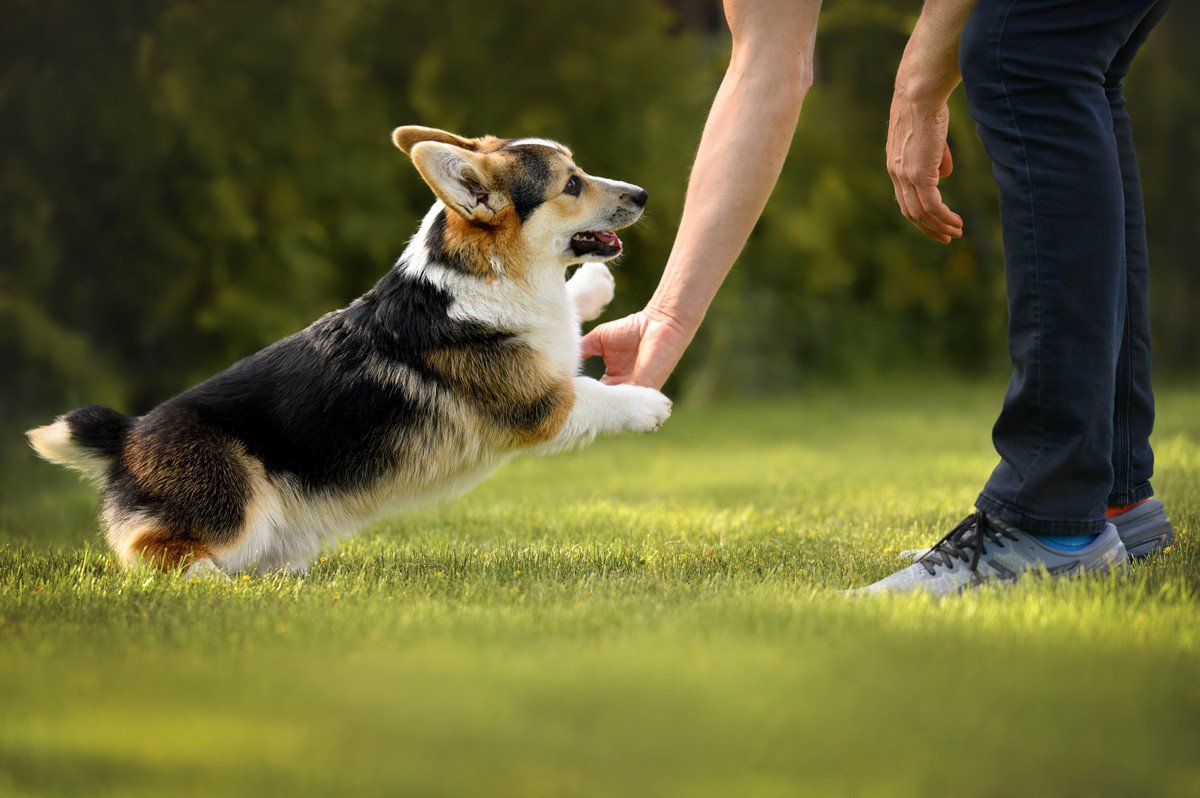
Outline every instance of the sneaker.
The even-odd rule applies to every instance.
[[[1131,558],[1140,559],[1173,545],[1174,537],[1172,525],[1167,517],[1163,503],[1154,497],[1127,508],[1112,508],[1108,521],[1115,526]]]
[[[1109,523],[1115,527],[1131,558],[1142,559],[1155,552],[1170,546],[1174,543],[1173,529],[1166,515],[1163,503],[1154,497],[1118,512],[1109,511]],[[929,552],[929,548],[900,550],[899,556],[907,559],[918,560]]]
[[[1126,549],[1114,525],[1108,524],[1096,539],[1082,548],[1069,551],[1052,548],[1027,532],[995,521],[982,512],[975,512],[953,529],[915,563],[870,585],[846,592],[852,594],[923,591],[937,595],[946,595],[977,586],[985,582],[1013,582],[1024,572],[1044,569],[1054,577],[1086,573],[1103,573],[1116,569],[1124,569],[1128,559]]]

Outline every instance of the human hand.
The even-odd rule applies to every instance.
[[[676,366],[692,337],[692,333],[669,316],[648,308],[623,318],[597,326],[584,337],[582,343],[582,357],[587,358],[599,356],[605,360],[606,371],[601,381],[607,384],[621,384],[628,383],[660,389]]]
[[[896,199],[904,216],[926,235],[944,244],[962,236],[964,221],[943,202],[938,186],[939,180],[951,174],[953,163],[948,143],[949,110],[944,102],[931,110],[914,101],[898,86],[891,105],[887,145],[887,168],[894,186]]]

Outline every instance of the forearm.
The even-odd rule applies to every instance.
[[[662,280],[646,310],[678,325],[689,335],[695,331],[762,212],[781,171],[812,74],[811,60],[819,3],[784,0],[779,9],[769,2],[743,12],[748,19],[729,17],[735,36],[731,63],[715,99],[703,133],[691,176],[679,229]],[[731,3],[731,12],[744,10]]]
[[[977,0],[926,0],[920,16],[906,47],[896,76],[896,91],[914,103],[930,107],[942,107],[961,80],[958,58],[960,34]]]

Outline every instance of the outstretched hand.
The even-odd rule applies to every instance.
[[[963,219],[945,204],[938,187],[939,180],[950,175],[954,167],[948,143],[949,110],[944,103],[932,112],[913,102],[898,90],[892,101],[887,144],[887,167],[894,186],[896,199],[904,216],[927,236],[944,244],[963,235]]]
[[[585,359],[598,356],[604,359],[606,370],[601,382],[609,384],[629,383],[660,389],[682,356],[692,336],[684,327],[669,317],[647,309],[596,327],[582,339],[582,355]]]

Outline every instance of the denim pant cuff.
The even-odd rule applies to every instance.
[[[1034,534],[1057,535],[1094,535],[1103,532],[1107,523],[1106,519],[1085,520],[1073,519],[1049,519],[1035,516],[981,493],[976,502],[976,508],[1024,531]]]
[[[1145,482],[1134,487],[1127,492],[1115,492],[1110,495],[1107,503],[1109,507],[1122,507],[1138,503],[1152,497],[1154,492],[1149,482]]]

